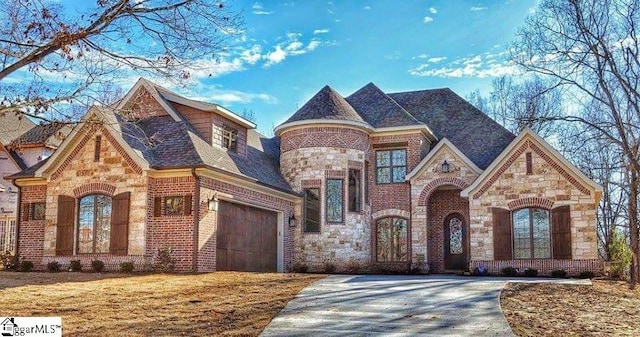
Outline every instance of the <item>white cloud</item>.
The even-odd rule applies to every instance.
[[[252,7],[253,11],[254,14],[259,15],[268,15],[274,13],[273,11],[266,11],[263,4],[259,2],[255,2]]]
[[[460,58],[434,68],[435,63],[439,64],[447,58],[443,57],[436,57],[425,60],[428,62],[408,70],[410,74],[415,76],[424,77],[459,78],[466,77],[474,77],[478,78],[495,77],[506,75],[516,75],[521,73],[517,66],[511,62],[504,60],[503,55],[497,54],[485,53],[483,54]]]
[[[241,52],[241,54],[240,58],[247,63],[251,65],[253,65],[257,63],[261,58],[261,46],[259,45],[255,45],[248,49],[247,49]]]
[[[402,55],[403,54],[399,51],[394,51],[393,53],[383,56],[386,58],[384,59],[392,60],[399,59]]]
[[[472,6],[470,9],[470,11],[482,11],[487,9],[487,7],[481,6]]]
[[[313,34],[315,35],[318,34],[324,34],[329,33],[330,30],[325,28],[326,29],[318,29],[314,30]]]
[[[429,12],[433,14],[437,14],[438,11],[437,10],[435,7],[430,7],[429,10]]]
[[[369,6],[365,6],[364,8],[365,10],[369,10],[372,8]]]
[[[267,61],[265,65],[267,67],[281,62],[286,58],[287,54],[287,52],[282,49],[280,45],[275,46],[275,50],[271,52],[264,56],[264,57]]]
[[[317,40],[313,40],[311,41],[310,41],[306,48],[307,51],[312,51],[316,49],[321,43],[321,41]]]
[[[425,16],[423,20],[424,23],[429,23],[434,21],[435,20],[431,17],[427,16]]]
[[[427,58],[427,62],[432,63],[438,63],[447,59],[447,57],[433,57],[428,59]]]

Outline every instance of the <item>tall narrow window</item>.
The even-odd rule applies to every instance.
[[[110,243],[112,203],[111,197],[104,195],[90,195],[81,198],[79,204],[78,227],[78,253],[109,253]]]
[[[222,137],[223,147],[233,151],[237,151],[237,138],[238,132],[236,129],[223,125],[222,130]]]
[[[364,186],[365,202],[366,204],[370,204],[369,184],[369,171],[370,173],[369,165],[369,161],[365,161],[364,174]]]
[[[97,135],[95,139],[94,157],[94,161],[96,162],[100,160],[101,144],[101,136],[99,135]]]
[[[532,173],[532,154],[531,152],[527,152],[525,156],[526,160],[526,173],[527,175],[531,175]]]
[[[405,181],[406,171],[406,150],[402,149],[403,150],[396,150],[376,151],[376,180],[378,184],[395,183],[400,183]]]
[[[349,169],[348,191],[349,201],[348,207],[350,212],[361,212],[361,170],[357,169]]]
[[[376,224],[377,229],[376,234],[376,243],[377,249],[376,260],[379,262],[390,262],[407,261],[408,231],[408,224],[407,220],[402,218],[389,217],[378,220]]]
[[[304,190],[304,232],[311,233],[316,233],[320,232],[320,188],[309,188]]]
[[[8,250],[8,245],[5,244],[7,243],[5,238],[8,236],[8,229],[6,226],[6,221],[2,220],[1,222],[0,220],[0,246],[1,252],[3,253]]]
[[[326,221],[329,223],[341,223],[343,220],[343,199],[343,179],[327,179],[326,184]]]

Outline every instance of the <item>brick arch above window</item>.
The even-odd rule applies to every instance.
[[[380,218],[391,217],[398,217],[408,219],[410,218],[410,212],[398,209],[386,209],[373,213],[372,215],[372,219],[376,220]]]
[[[74,196],[77,198],[90,194],[102,194],[110,196],[114,195],[116,188],[115,186],[105,183],[99,182],[91,183],[83,185],[78,187],[73,190]]]
[[[549,210],[553,208],[554,201],[549,199],[536,197],[529,197],[513,200],[507,203],[508,209],[512,211],[523,208],[540,208]]]
[[[426,185],[423,190],[418,200],[418,206],[426,206],[429,196],[439,187],[447,185],[453,185],[461,189],[465,189],[470,185],[465,181],[456,177],[442,177],[433,180]]]

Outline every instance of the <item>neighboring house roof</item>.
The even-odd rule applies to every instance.
[[[41,145],[56,148],[61,144],[63,139],[71,131],[70,127],[62,123],[49,123],[45,124],[36,125],[11,142],[17,146]]]
[[[381,90],[374,83],[369,83],[345,99],[361,117],[365,121],[375,128],[396,127],[418,125],[424,125],[424,123],[418,120],[410,114],[402,107]]]
[[[363,118],[359,115],[347,101],[328,85],[324,87],[288,119],[283,124],[300,121],[325,119],[334,120],[341,120],[357,122],[364,122]]]
[[[6,112],[8,113],[0,114],[0,143],[7,145],[24,133],[35,126],[35,124],[25,116],[21,114]]]
[[[516,136],[458,95],[449,89],[440,89],[393,93],[388,95],[416,118],[428,125],[438,138],[447,138],[462,152],[481,169],[486,169],[491,163]]]

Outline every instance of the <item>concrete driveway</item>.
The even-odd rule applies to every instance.
[[[283,309],[263,331],[262,336],[366,336],[371,335],[420,336],[512,336],[512,332],[500,309],[499,296],[501,290],[510,279],[486,277],[462,277],[443,275],[413,276],[393,275],[364,275],[360,276],[334,275],[318,281],[306,288]],[[537,282],[544,281],[577,283],[572,280],[530,279],[515,279],[519,282]]]

